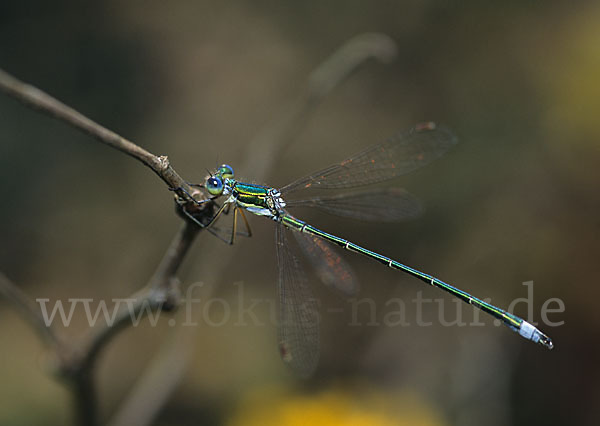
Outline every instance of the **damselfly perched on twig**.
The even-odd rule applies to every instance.
[[[201,204],[212,200],[225,199],[211,219],[203,224],[183,207],[183,212],[192,220],[227,242],[233,244],[240,215],[246,229],[245,234],[249,236],[251,232],[244,211],[269,218],[276,222],[276,246],[279,271],[279,345],[282,359],[301,375],[309,375],[317,365],[319,349],[318,305],[312,297],[304,272],[299,266],[298,259],[291,253],[284,229],[292,230],[304,252],[316,267],[322,279],[348,295],[356,291],[356,281],[345,263],[323,240],[371,258],[391,268],[400,270],[443,290],[499,320],[525,338],[552,350],[552,340],[531,324],[504,310],[492,305],[434,277],[344,239],[320,230],[288,213],[287,209],[296,206],[313,206],[334,214],[359,219],[392,221],[414,216],[419,212],[419,203],[403,190],[373,190],[299,200],[284,200],[283,196],[300,189],[312,188],[325,189],[343,189],[381,182],[413,171],[440,157],[456,142],[456,137],[447,129],[428,121],[385,142],[367,149],[345,160],[293,182],[279,189],[271,187],[241,182],[235,179],[233,168],[223,164],[200,185],[210,194],[206,199],[194,202]],[[213,225],[224,212],[228,213],[233,209],[233,226],[228,238]]]

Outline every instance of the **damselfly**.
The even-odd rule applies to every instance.
[[[195,202],[200,204],[223,197],[224,201],[210,220],[202,225],[184,206],[182,210],[189,218],[230,244],[234,242],[239,215],[243,220],[248,237],[251,233],[244,211],[272,219],[276,224],[276,249],[279,272],[279,347],[283,361],[302,375],[310,375],[317,365],[319,354],[319,326],[318,305],[313,297],[297,258],[291,253],[284,229],[291,230],[305,253],[315,266],[318,274],[324,282],[348,294],[356,292],[356,282],[348,266],[324,241],[371,258],[391,268],[400,270],[444,291],[496,318],[523,337],[552,350],[552,340],[531,324],[516,316],[469,294],[434,277],[344,239],[321,230],[291,215],[286,209],[296,206],[311,206],[342,216],[369,220],[390,221],[416,216],[419,211],[419,203],[407,193],[400,190],[375,190],[309,198],[302,200],[284,200],[283,196],[300,189],[312,188],[323,189],[343,189],[381,182],[413,171],[442,156],[457,140],[448,129],[430,122],[421,124],[385,142],[367,149],[339,163],[297,180],[279,189],[271,187],[241,182],[235,179],[233,168],[224,164],[208,177],[202,187],[210,194],[208,198]],[[223,231],[213,225],[222,214],[233,212],[233,225],[229,238],[223,237]]]

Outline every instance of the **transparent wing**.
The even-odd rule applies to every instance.
[[[305,275],[299,265],[298,259],[291,253],[285,233],[285,228],[280,224],[276,225],[276,248],[279,273],[279,309],[280,313],[279,336],[279,347],[282,360],[301,376],[306,377],[311,375],[317,366],[319,355],[319,322],[318,305],[309,288]]]
[[[349,296],[355,295],[358,291],[359,285],[354,273],[348,264],[336,253],[331,245],[319,237],[298,232],[292,232],[303,252],[313,265],[319,277],[323,283],[330,287],[338,290]]]
[[[339,163],[292,182],[280,189],[283,194],[302,188],[347,188],[379,182],[408,173],[425,165],[441,156],[452,146],[456,143],[457,139],[449,130],[432,122],[420,124],[409,130],[399,134],[387,141],[369,148]]]
[[[416,218],[423,212],[422,205],[415,197],[403,189],[387,188],[341,194],[330,196],[315,197],[308,199],[286,201],[286,207],[296,207],[301,206],[314,207],[334,215],[368,221],[389,222],[396,222]]]

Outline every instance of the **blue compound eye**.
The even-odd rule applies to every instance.
[[[222,194],[223,190],[223,182],[221,178],[212,176],[214,177],[209,177],[206,182],[206,188],[211,195],[217,196]]]
[[[224,164],[218,168],[218,169],[217,173],[224,178],[231,178],[234,176],[234,172],[232,167],[228,165]]]

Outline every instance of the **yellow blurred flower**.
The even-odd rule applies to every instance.
[[[312,394],[295,393],[279,388],[263,389],[245,397],[230,420],[228,426],[290,426],[313,425],[351,426],[428,426],[443,425],[441,418],[435,409],[412,392],[398,392],[390,394],[372,389],[356,392],[350,392],[336,387],[331,389]]]

